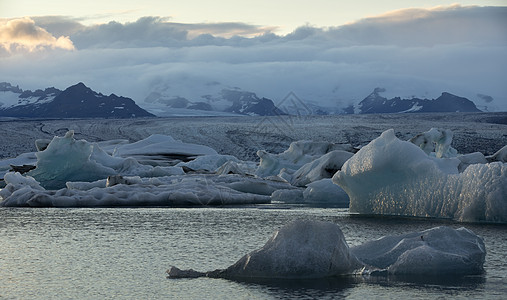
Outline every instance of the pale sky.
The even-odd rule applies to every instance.
[[[88,25],[113,21],[124,23],[134,21],[144,16],[150,16],[169,17],[171,22],[188,23],[204,23],[239,22],[262,26],[273,26],[277,28],[274,32],[278,34],[286,34],[298,27],[307,24],[317,27],[337,26],[356,21],[363,18],[382,14],[389,11],[413,7],[422,8],[430,8],[435,6],[456,4],[465,5],[496,6],[507,6],[506,0],[399,0],[356,0],[352,1],[336,0],[314,0],[310,1],[290,0],[259,0],[253,1],[231,0],[200,1],[192,0],[142,0],[94,0],[80,1],[58,0],[0,0],[0,18],[10,18],[38,16],[63,16],[75,18],[83,24]]]

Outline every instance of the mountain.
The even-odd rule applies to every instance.
[[[108,96],[96,92],[86,86],[81,82],[62,91],[53,87],[42,90],[37,90],[33,92],[28,90],[24,91],[17,86],[15,87],[8,83],[4,82],[0,84],[0,116],[7,117],[46,118],[123,118],[146,117],[154,117],[154,115],[139,107],[132,99],[112,94]]]
[[[285,115],[285,113],[277,107],[275,105],[272,100],[265,98],[259,98],[255,93],[242,91],[238,90],[223,90],[221,94],[223,99],[232,103],[232,105],[224,111],[231,112],[240,114],[253,115],[263,116],[278,115]]]
[[[444,92],[436,99],[421,99],[417,98],[407,99],[402,99],[399,97],[388,99],[379,94],[386,91],[382,88],[375,88],[373,92],[364,99],[357,105],[347,107],[344,111],[350,114],[354,113],[359,114],[388,113],[417,113],[436,112],[480,112],[473,102],[465,98]]]
[[[224,88],[214,95],[207,95],[199,96],[197,101],[192,101],[184,97],[178,96],[167,96],[158,92],[152,92],[146,98],[143,106],[154,113],[160,116],[181,115],[240,115],[261,116],[284,115],[286,114],[274,104],[273,100],[266,98],[259,98],[255,93],[236,89],[228,89]]]

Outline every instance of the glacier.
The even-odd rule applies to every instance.
[[[436,144],[437,155],[428,155],[428,151],[413,143],[399,140],[392,129],[384,132],[379,137],[360,149],[354,156],[349,159],[333,177],[333,181],[345,190],[350,198],[349,212],[367,215],[387,215],[440,218],[447,218],[462,222],[507,222],[507,164],[499,161],[483,164],[471,164],[460,173],[458,167],[461,162],[457,157],[446,157],[450,148]],[[443,138],[443,144],[448,144],[448,139]]]
[[[174,266],[167,271],[168,278],[186,278],[205,277],[224,278],[236,280],[257,278],[284,279],[309,279],[342,276],[377,276],[398,275],[455,276],[474,275],[483,273],[486,250],[482,239],[466,228],[455,229],[443,226],[396,236],[389,236],[354,247],[350,248],[339,226],[335,223],[311,220],[297,220],[284,226],[274,233],[264,246],[245,255],[228,268],[205,272],[196,271],[192,269],[182,270]]]

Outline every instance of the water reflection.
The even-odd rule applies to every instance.
[[[348,276],[314,279],[264,279],[260,278],[240,279],[234,281],[241,284],[245,287],[283,299],[314,298],[338,298],[350,296],[353,290],[362,289],[361,286],[369,286],[374,289],[376,286],[380,292],[390,288],[401,289],[407,292],[412,292],[416,293],[421,290],[428,292],[432,290],[437,293],[464,293],[469,291],[480,290],[484,289],[486,280],[484,275],[476,276],[393,276]]]

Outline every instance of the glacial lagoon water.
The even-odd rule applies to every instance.
[[[507,296],[507,225],[463,224],[444,220],[424,219],[370,218],[349,216],[347,208],[318,208],[291,206],[261,205],[257,206],[230,208],[72,208],[65,209],[43,208],[0,208],[0,299],[262,299],[364,299],[368,298],[405,299],[451,298],[498,299]],[[313,219],[338,223],[351,246],[384,236],[422,230],[437,226],[467,227],[483,238],[487,249],[484,275],[459,278],[428,278],[352,277],[312,280],[271,280],[244,282],[208,278],[188,279],[167,279],[165,272],[172,264],[183,269],[191,268],[202,271],[228,267],[245,254],[262,246],[275,230],[296,219]]]

